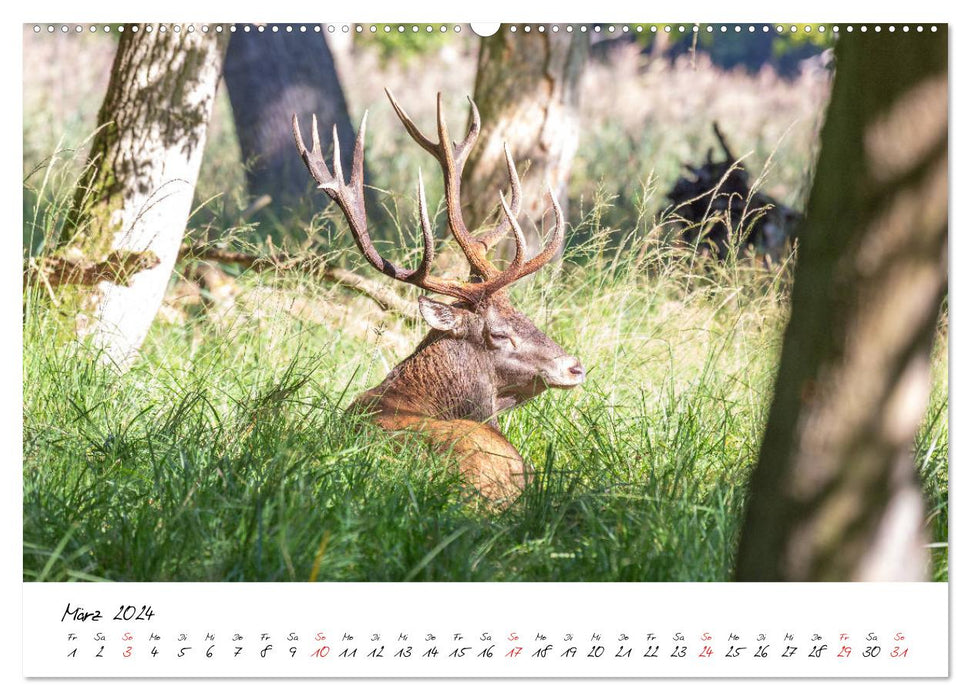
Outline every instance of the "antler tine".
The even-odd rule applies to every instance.
[[[312,148],[308,150],[301,134],[298,117],[293,115],[292,123],[294,136],[298,151],[319,188],[323,190],[337,203],[349,225],[354,241],[369,263],[383,274],[394,279],[412,284],[430,292],[454,297],[474,305],[480,302],[489,292],[483,283],[463,283],[432,276],[429,271],[434,255],[434,241],[430,223],[422,178],[419,173],[419,205],[424,248],[421,262],[416,270],[399,267],[379,254],[371,241],[367,226],[363,190],[363,171],[365,118],[362,122],[355,145],[350,184],[344,182],[340,164],[340,147],[338,134],[334,133],[334,174],[327,166],[323,157],[315,116],[313,120]]]
[[[292,118],[292,128],[298,151],[315,181],[321,186],[334,180],[333,176],[328,168],[321,154],[315,114],[312,123],[312,137],[313,151],[308,151],[302,137],[297,115],[295,113]]]
[[[494,245],[511,231],[510,221],[514,220],[521,213],[522,195],[521,182],[510,151],[508,145],[504,143],[503,146],[510,183],[512,219],[508,217],[501,219],[497,225],[476,237],[475,241],[481,245],[484,252],[488,252]]]
[[[459,144],[451,143],[445,123],[442,96],[438,96],[438,127],[439,143],[434,143],[421,132],[395,100],[390,90],[386,90],[393,107],[408,132],[416,142],[436,157],[443,169],[449,229],[468,259],[474,281],[464,282],[445,279],[429,274],[434,257],[434,242],[421,170],[418,185],[419,214],[423,243],[422,259],[416,270],[399,267],[379,254],[372,243],[367,228],[363,188],[364,147],[367,113],[363,116],[354,147],[350,181],[345,183],[341,163],[341,151],[336,126],[333,135],[334,164],[332,173],[323,157],[316,117],[312,121],[312,147],[308,150],[302,136],[297,116],[293,114],[292,125],[297,149],[315,181],[339,206],[348,222],[356,244],[370,264],[386,276],[415,285],[427,291],[454,297],[474,306],[509,284],[537,270],[552,259],[562,245],[565,227],[561,209],[551,186],[547,183],[555,217],[555,226],[549,241],[540,253],[524,263],[526,240],[517,219],[522,203],[521,184],[508,146],[504,148],[510,180],[511,204],[500,191],[500,205],[505,219],[492,230],[477,238],[471,238],[462,218],[459,194],[462,166],[479,133],[480,116],[471,98],[471,124],[465,139]],[[516,249],[514,259],[505,270],[500,271],[484,255],[495,240],[509,232],[515,235]]]
[[[381,256],[372,244],[367,227],[363,188],[363,153],[364,125],[363,121],[355,146],[351,180],[349,184],[344,182],[340,162],[340,146],[336,127],[334,133],[334,174],[328,168],[322,154],[316,117],[312,121],[312,150],[308,152],[301,135],[298,117],[294,113],[292,123],[297,148],[318,188],[324,190],[338,205],[344,214],[356,244],[370,264],[385,275],[401,281],[412,281],[418,275],[418,271],[400,267]]]
[[[514,234],[516,246],[514,258],[508,267],[495,277],[480,283],[481,287],[480,293],[483,297],[494,293],[517,280],[525,274],[523,264],[526,245],[525,237],[514,212],[510,208],[504,196],[500,190],[499,196],[501,209],[505,217],[508,226]]]
[[[431,141],[415,124],[405,111],[398,103],[389,89],[385,87],[385,92],[389,100],[399,119],[411,137],[415,141],[427,151],[438,159],[439,153],[438,145]]]
[[[436,106],[437,128],[439,140],[438,144],[440,153],[447,159],[453,161],[455,160],[455,153],[452,147],[453,144],[450,138],[444,114],[442,93],[438,92],[436,98]]]
[[[476,246],[462,216],[460,195],[461,185],[461,175],[466,159],[478,136],[481,122],[479,114],[473,100],[469,99],[472,112],[470,128],[464,140],[456,145],[450,139],[444,113],[442,93],[437,94],[437,129],[439,141],[434,143],[419,129],[395,99],[390,90],[386,88],[386,93],[392,106],[409,135],[420,145],[437,159],[443,171],[447,216],[450,231],[469,262],[472,275],[491,280],[501,273]]]
[[[517,220],[517,216],[518,212],[511,211],[510,207],[501,191],[499,195],[501,207],[506,219],[514,234],[516,245],[516,251],[513,260],[508,269],[513,270],[518,270],[522,267],[524,254],[526,243],[524,234]]]
[[[547,187],[554,214],[554,228],[551,236],[546,245],[538,254],[523,265],[515,279],[519,279],[535,272],[550,261],[558,252],[562,246],[565,232],[565,223],[562,211],[551,184],[547,180]]]
[[[474,305],[505,287],[526,276],[535,272],[552,259],[561,247],[564,238],[565,224],[561,208],[548,182],[548,191],[554,212],[555,222],[551,237],[541,252],[527,262],[523,263],[526,244],[525,237],[513,211],[500,191],[500,206],[516,241],[516,251],[514,259],[507,268],[494,277],[479,282],[459,283],[429,277],[420,285],[427,289],[462,299]],[[422,223],[427,235],[427,216]]]
[[[428,210],[422,176],[420,168],[419,169],[418,198],[420,223],[423,236],[423,256],[417,272],[421,279],[427,279],[434,256],[434,238],[428,215]]]
[[[312,114],[312,151],[315,156],[323,158],[320,140],[319,139],[319,132],[316,114]]]
[[[565,231],[565,223],[560,206],[556,198],[551,185],[547,182],[548,192],[554,212],[555,222],[552,235],[544,248],[534,257],[523,265],[523,251],[525,247],[525,240],[522,230],[504,197],[500,192],[500,204],[507,221],[516,237],[517,248],[514,260],[507,269],[502,272],[499,277],[484,283],[492,285],[487,293],[493,293],[499,289],[537,271],[554,257],[562,245]]]
[[[340,146],[336,122],[333,126],[332,136],[333,146],[333,168],[334,178],[342,186],[345,182],[342,169]],[[315,139],[317,137],[317,131],[315,127],[314,132]]]
[[[455,164],[454,169],[459,177],[469,153],[477,140],[480,131],[481,121],[477,106],[471,97],[467,97],[470,107],[471,117],[469,129],[465,137],[461,143],[455,143],[450,138],[444,114],[442,93],[437,94],[437,126],[439,138],[438,151],[441,157],[448,158]]]
[[[425,245],[425,253],[415,279],[409,281],[427,290],[449,295],[463,300],[474,306],[483,300],[522,276],[523,264],[526,241],[522,230],[505,200],[504,196],[500,192],[500,201],[504,213],[510,220],[510,225],[515,234],[516,242],[516,255],[510,266],[493,278],[481,281],[463,283],[431,276],[428,272],[433,254],[433,237],[427,211],[423,182],[419,173],[419,210]]]
[[[467,97],[470,107],[471,118],[468,133],[462,143],[457,145],[458,158],[464,166],[465,160],[478,138],[481,127],[481,118],[477,106],[471,96]]]
[[[355,186],[363,187],[364,169],[364,144],[368,111],[365,110],[355,143],[352,164],[351,183]]]

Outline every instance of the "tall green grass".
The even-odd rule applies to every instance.
[[[71,314],[51,303],[43,289],[30,290],[24,321],[24,575],[27,580],[383,580],[716,581],[730,578],[748,475],[756,460],[787,314],[788,270],[733,257],[727,265],[711,264],[674,245],[646,213],[621,237],[600,224],[610,204],[604,199],[577,216],[564,259],[513,287],[514,302],[571,353],[579,355],[588,371],[586,384],[572,392],[550,391],[501,418],[502,429],[538,472],[518,503],[499,513],[483,507],[464,487],[447,455],[436,455],[418,442],[402,443],[343,412],[355,395],[378,381],[425,333],[418,322],[381,315],[364,302],[294,272],[242,275],[236,306],[218,313],[201,307],[157,319],[139,362],[123,376],[106,367],[90,348],[71,340]],[[915,449],[931,507],[931,528],[940,544],[947,541],[947,423],[945,342],[935,350],[935,391]],[[351,315],[329,321],[297,312],[296,298],[305,306],[346,305]],[[946,546],[936,547],[936,577],[946,579]],[[656,206],[656,193],[647,188],[645,206]],[[286,291],[282,303],[269,289]]]
[[[711,143],[710,122],[717,118],[740,154],[751,151],[750,168],[769,162],[767,186],[796,207],[804,195],[811,149],[829,78],[809,73],[792,83],[770,75],[751,76],[683,63],[668,65],[629,52],[587,70],[583,104],[584,129],[572,177],[569,236],[565,257],[512,288],[514,303],[589,370],[586,383],[572,392],[551,391],[500,418],[502,430],[535,468],[537,477],[514,506],[500,513],[484,508],[466,492],[449,459],[416,443],[402,444],[343,412],[356,394],[380,381],[426,332],[418,322],[383,314],[374,305],[297,271],[241,275],[235,304],[226,309],[203,294],[185,302],[185,280],[177,278],[135,366],[122,376],[105,367],[91,349],[73,340],[73,314],[42,288],[29,289],[24,299],[24,575],[26,580],[715,580],[729,579],[749,474],[757,458],[787,315],[790,261],[770,270],[741,256],[715,266],[674,245],[677,232],[661,215],[664,191],[685,161],[697,162]],[[389,211],[378,244],[405,265],[417,259],[414,189],[418,164],[434,166],[398,126],[381,91],[388,84],[422,125],[434,124],[434,93],[445,90],[451,120],[459,124],[474,81],[475,52],[464,43],[456,53],[385,66],[364,49],[339,59],[353,115],[372,109],[367,161],[379,189],[407,195],[383,199]],[[26,41],[24,251],[44,253],[68,209],[103,86],[90,76],[63,76],[57,66],[77,63],[106,78],[111,46]],[[275,245],[328,251],[335,264],[360,268],[360,258],[333,207],[309,221],[309,208],[272,230],[239,224],[238,215],[248,203],[227,100],[222,92],[211,127],[188,237],[259,248],[270,235]],[[927,498],[936,579],[947,579],[948,451],[946,322],[934,352],[934,389],[914,450]],[[440,199],[440,185],[426,177],[431,203]]]

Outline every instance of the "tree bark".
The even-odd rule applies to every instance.
[[[786,332],[776,388],[757,467],[753,473],[735,574],[741,580],[862,581],[924,579],[927,574],[923,503],[912,455],[914,437],[925,410],[930,378],[929,356],[947,283],[947,162],[948,116],[946,27],[935,32],[842,34],[836,49],[836,78],[824,128],[818,166],[802,236],[793,290],[791,319]]]
[[[72,214],[60,240],[92,260],[106,257],[113,251],[152,252],[160,264],[133,275],[128,286],[101,281],[93,297],[88,298],[78,317],[79,335],[90,338],[106,359],[124,370],[134,359],[158,310],[175,264],[190,210],[228,33],[202,32],[199,24],[191,32],[186,25],[148,32],[146,25],[126,25],[113,63],[109,85],[98,118],[100,130],[93,141],[88,166],[76,192]]]
[[[224,76],[233,111],[235,124],[246,172],[248,189],[253,201],[267,194],[272,200],[268,210],[279,217],[286,206],[292,205],[310,190],[311,181],[295,150],[290,124],[294,112],[302,119],[315,113],[321,125],[322,144],[325,152],[333,145],[331,125],[336,124],[339,138],[342,144],[342,165],[345,172],[350,172],[355,135],[332,55],[323,35],[315,33],[254,32],[237,31],[230,42],[226,58]]]
[[[588,37],[582,33],[525,32],[523,26],[503,25],[496,34],[481,39],[474,96],[482,118],[482,129],[478,144],[469,157],[462,180],[462,189],[467,221],[475,228],[498,216],[498,192],[509,190],[502,144],[508,144],[523,180],[523,216],[534,225],[523,227],[531,253],[539,250],[540,232],[545,233],[544,214],[551,211],[546,193],[548,180],[565,211],[568,176],[579,138],[579,88],[589,49]],[[503,242],[499,250],[508,256],[512,251],[511,242]]]

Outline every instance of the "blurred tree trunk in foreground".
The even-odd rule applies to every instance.
[[[929,387],[929,356],[947,283],[947,163],[948,117],[946,28],[935,32],[842,34],[836,47],[836,76],[796,269],[791,314],[759,462],[753,474],[736,567],[738,580],[840,581],[919,580],[927,576],[923,502],[912,455],[914,436],[924,413]]]
[[[482,129],[478,144],[470,155],[461,181],[467,219],[475,228],[498,216],[498,191],[508,191],[508,178],[502,144],[508,144],[523,181],[523,213],[535,226],[523,226],[532,255],[540,248],[538,232],[544,233],[543,214],[551,209],[546,193],[548,180],[561,204],[566,210],[566,186],[579,138],[579,87],[589,50],[588,36],[579,32],[525,32],[520,24],[513,33],[505,23],[496,34],[481,39],[474,96],[482,118]],[[501,242],[498,249],[510,257],[513,243]]]
[[[89,336],[107,359],[123,369],[133,361],[158,310],[175,263],[189,215],[228,33],[190,31],[184,24],[179,31],[146,31],[146,25],[125,25],[113,64],[109,85],[98,116],[100,128],[93,141],[88,166],[76,192],[73,210],[60,241],[89,259],[101,259],[117,251],[154,254],[160,263],[136,274],[124,285],[103,280],[84,304],[78,319],[79,336]]]
[[[325,152],[332,147],[332,125],[336,124],[343,148],[342,163],[345,173],[350,172],[355,135],[332,55],[322,34],[317,32],[293,33],[258,31],[249,32],[237,31],[230,42],[226,57],[224,76],[233,111],[237,134],[246,171],[247,183],[252,203],[268,195],[270,210],[279,218],[284,207],[293,204],[311,188],[305,167],[295,151],[290,118],[295,112],[302,120],[315,113],[321,125],[322,144]]]

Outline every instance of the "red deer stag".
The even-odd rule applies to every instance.
[[[382,257],[372,244],[367,225],[363,191],[365,115],[356,140],[350,182],[345,182],[340,163],[340,146],[335,130],[333,174],[324,161],[314,116],[311,151],[305,147],[296,115],[292,118],[296,146],[317,186],[332,198],[342,210],[358,248],[372,266],[389,277],[456,300],[452,305],[419,296],[419,312],[432,329],[411,355],[396,366],[380,384],[357,397],[350,410],[370,415],[385,430],[418,432],[437,450],[454,454],[464,477],[482,496],[495,502],[512,500],[522,491],[531,471],[519,453],[499,431],[496,416],[552,387],[572,388],[584,381],[584,367],[512,306],[504,288],[548,263],[562,245],[565,226],[561,210],[550,188],[555,227],[548,243],[533,259],[524,260],[525,239],[517,219],[521,202],[521,187],[511,154],[505,151],[510,180],[511,204],[499,195],[504,218],[494,227],[474,237],[463,222],[460,198],[461,171],[480,131],[480,116],[471,98],[471,125],[465,140],[455,145],[450,139],[443,114],[442,95],[438,94],[438,143],[426,137],[397,103],[390,91],[386,93],[410,137],[437,159],[443,171],[448,227],[471,266],[468,282],[443,278],[430,273],[435,247],[420,171],[417,196],[425,251],[416,269],[406,269]],[[515,259],[502,271],[485,256],[491,247],[510,232],[516,237]]]

